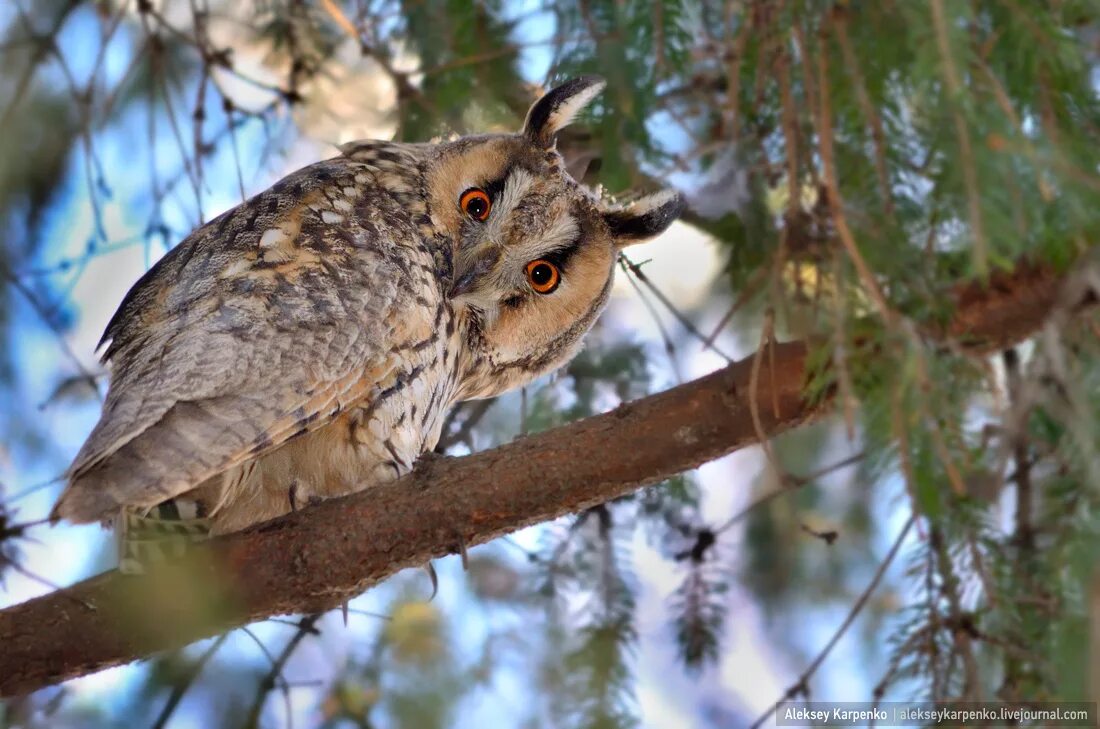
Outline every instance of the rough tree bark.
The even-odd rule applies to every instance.
[[[465,458],[433,458],[396,483],[323,503],[240,533],[228,535],[194,548],[187,559],[165,565],[147,577],[127,577],[111,571],[60,591],[0,611],[0,696],[19,695],[57,682],[141,658],[274,615],[328,610],[402,569],[491,540],[510,531],[597,505],[815,419],[828,410],[827,397],[811,404],[805,398],[807,344],[794,342],[765,347],[757,363],[752,356],[700,379],[587,419]],[[1024,338],[1039,326],[1058,298],[1059,278],[1047,268],[1024,266],[995,276],[986,285],[962,287],[955,293],[960,309],[941,332],[982,351]],[[758,371],[755,390],[750,392],[754,363]]]

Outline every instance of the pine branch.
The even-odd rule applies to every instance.
[[[0,612],[0,696],[11,696],[138,659],[274,615],[330,610],[402,569],[485,542],[522,527],[587,509],[816,419],[828,411],[828,399],[808,403],[802,394],[808,378],[806,343],[769,344],[769,366],[758,369],[755,393],[750,393],[754,357],[748,357],[710,375],[597,416],[463,458],[428,457],[401,481],[323,503],[196,547],[185,561],[168,563],[141,579],[110,572]],[[955,322],[945,331],[981,344],[1016,341],[1031,334],[1055,304],[1061,281],[1052,271],[1031,267],[1020,270],[1020,286],[1004,276],[979,296],[967,287]],[[769,404],[758,409],[755,424],[749,401]]]

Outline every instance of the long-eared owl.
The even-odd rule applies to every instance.
[[[196,230],[147,272],[130,290],[103,335],[110,382],[101,418],[68,471],[68,484],[53,513],[74,522],[113,521],[122,513],[143,515],[158,507],[184,504],[216,534],[286,514],[300,505],[397,479],[437,443],[446,413],[459,401],[492,396],[524,384],[570,360],[607,301],[620,248],[659,234],[678,216],[684,204],[675,193],[656,193],[624,207],[606,203],[570,177],[556,148],[556,133],[604,88],[599,78],[580,77],[554,89],[533,104],[519,133],[470,136],[431,145],[364,140],[343,145],[340,156],[305,167]]]

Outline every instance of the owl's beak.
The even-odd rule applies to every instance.
[[[475,251],[473,255],[459,258],[456,267],[454,278],[448,293],[448,298],[455,299],[476,289],[484,276],[490,273],[500,258],[500,250],[494,245],[483,245],[481,250]]]
[[[465,270],[456,270],[454,279],[448,292],[448,297],[453,300],[475,289],[481,278],[491,270],[493,261],[482,258],[476,260]]]

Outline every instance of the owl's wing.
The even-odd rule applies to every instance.
[[[79,523],[111,517],[121,505],[150,506],[189,490],[207,478],[271,450],[297,434],[323,426],[348,405],[360,399],[397,364],[396,350],[433,335],[430,316],[412,316],[414,284],[419,288],[418,304],[424,304],[425,272],[407,261],[415,229],[387,206],[393,202],[371,188],[348,160],[331,160],[305,169],[194,232],[155,266],[132,288],[104,334],[113,377],[101,418],[68,471],[69,483],[53,514]]]

